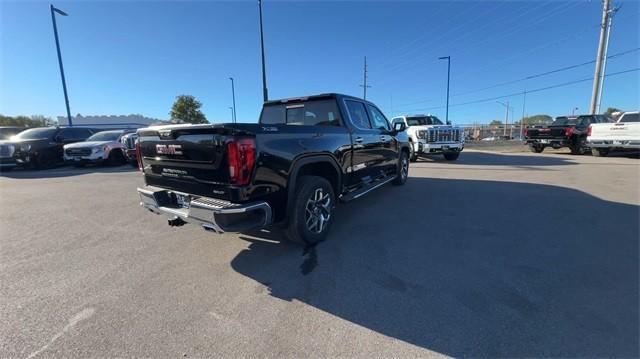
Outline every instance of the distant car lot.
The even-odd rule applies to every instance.
[[[141,174],[127,166],[80,169],[65,167],[44,171],[14,171],[0,176],[1,268],[0,279],[3,302],[0,350],[6,357],[95,356],[199,357],[210,356],[384,356],[413,357],[438,353],[451,356],[601,356],[634,357],[638,355],[638,222],[640,196],[637,158],[601,158],[553,153],[498,154],[469,150],[454,163],[439,159],[413,162],[406,188],[387,187],[339,209],[341,215],[327,241],[308,250],[281,240],[278,232],[214,236],[195,227],[168,228],[165,218],[140,213],[135,188],[141,184]]]

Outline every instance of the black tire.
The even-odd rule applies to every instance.
[[[543,146],[529,145],[529,148],[531,152],[538,153],[542,153],[544,151],[544,147]]]
[[[288,221],[287,236],[291,241],[303,243],[309,245],[317,244],[325,239],[333,222],[333,214],[335,199],[334,191],[331,185],[326,179],[316,176],[301,176],[296,183],[296,190],[293,202],[288,214]]]
[[[115,166],[120,165],[122,165],[126,163],[126,159],[123,154],[122,151],[113,149],[110,153],[107,160],[107,164]]]
[[[600,157],[604,157],[608,155],[609,151],[609,149],[607,148],[591,148],[591,152],[593,156]]]
[[[409,163],[409,156],[406,151],[402,151],[400,157],[398,161],[398,166],[397,171],[398,175],[396,177],[392,182],[395,185],[404,185],[408,177]]]
[[[458,159],[460,153],[458,152],[448,152],[443,154],[445,159],[445,160],[450,161],[454,161]]]
[[[579,143],[577,143],[569,146],[572,155],[581,155],[585,154],[586,150],[583,144]]]

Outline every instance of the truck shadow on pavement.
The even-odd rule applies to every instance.
[[[638,206],[605,201],[580,191],[555,186],[491,181],[410,178],[404,187],[386,187],[364,198],[339,207],[329,239],[314,248],[303,251],[302,247],[284,241],[278,231],[241,236],[251,245],[235,257],[231,264],[234,270],[267,286],[272,296],[288,301],[296,300],[384,335],[450,356],[495,357],[638,357],[639,329]]]
[[[422,162],[443,162],[448,164],[459,165],[490,166],[504,166],[527,167],[561,166],[566,165],[575,165],[578,163],[570,158],[565,158],[557,156],[551,156],[542,154],[534,155],[514,155],[493,153],[485,152],[463,151],[457,161],[446,161],[442,155],[435,155],[431,157],[423,158],[419,158],[415,164],[419,164]]]

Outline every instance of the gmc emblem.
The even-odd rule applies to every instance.
[[[170,155],[182,155],[182,149],[181,145],[167,145],[157,144],[156,147],[156,152],[157,154]]]

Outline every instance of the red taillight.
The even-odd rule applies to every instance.
[[[227,152],[230,183],[237,185],[247,185],[250,180],[255,158],[255,139],[247,138],[243,139],[233,140],[227,143]]]
[[[143,171],[143,165],[141,151],[140,144],[139,140],[135,140],[135,146],[136,156],[138,167],[140,171]]]
[[[528,128],[524,128],[523,135],[525,138],[528,136]]]
[[[571,127],[567,128],[565,128],[565,136],[567,137],[571,137],[573,134],[573,128]]]
[[[590,125],[587,130],[587,136],[591,136],[592,134],[592,126]]]

